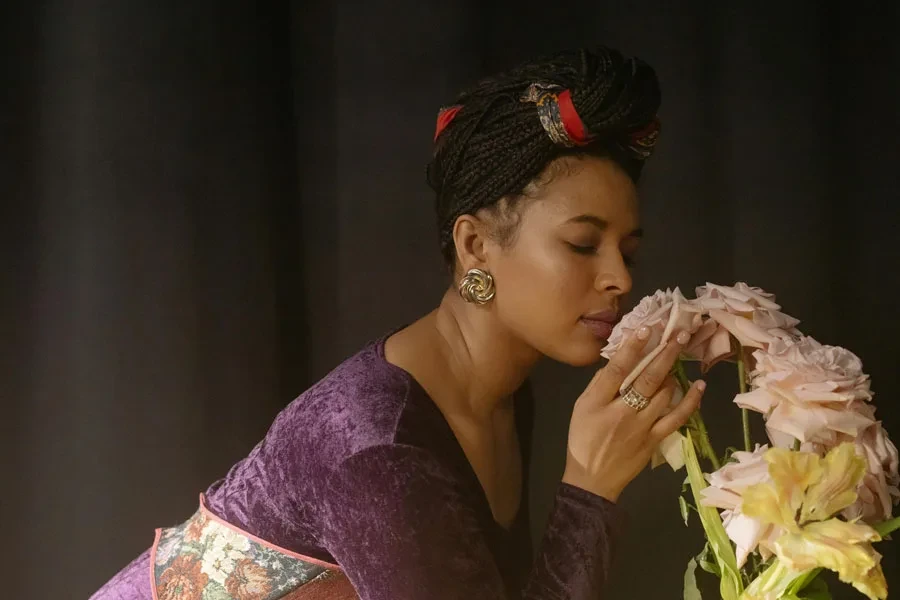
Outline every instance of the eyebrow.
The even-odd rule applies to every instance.
[[[605,220],[592,214],[582,214],[568,220],[567,222],[582,223],[588,223],[594,225],[602,231],[608,228],[610,224]],[[644,234],[644,230],[641,228],[637,228],[628,234],[626,237],[634,237],[641,238]]]

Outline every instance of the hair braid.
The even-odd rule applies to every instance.
[[[660,101],[659,86],[653,69],[639,59],[626,59],[617,51],[602,47],[565,51],[517,66],[506,72],[484,78],[458,96],[455,103],[460,109],[436,140],[433,158],[427,168],[428,183],[436,193],[436,205],[441,249],[449,266],[454,262],[452,231],[457,218],[494,204],[503,197],[515,197],[556,158],[565,154],[596,154],[614,159],[637,181],[646,153],[638,155],[629,152],[629,137],[654,122]],[[531,84],[550,84],[570,91],[572,103],[591,141],[587,145],[571,148],[556,144],[544,129],[534,103],[523,101],[522,96]]]

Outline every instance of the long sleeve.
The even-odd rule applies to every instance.
[[[323,491],[322,541],[347,574],[363,600],[464,599],[509,599],[500,570],[491,552],[486,533],[459,480],[431,452],[414,446],[392,444],[369,447],[344,459],[330,475]],[[548,526],[521,598],[532,600],[599,599],[609,569],[613,539],[622,517],[619,507],[603,498],[566,484],[560,484]]]

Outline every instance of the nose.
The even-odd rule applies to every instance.
[[[629,270],[621,253],[617,250],[608,253],[602,257],[598,267],[598,274],[595,280],[595,287],[598,291],[612,294],[617,296],[626,295],[632,288],[632,279]]]

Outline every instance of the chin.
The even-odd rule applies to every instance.
[[[584,353],[579,355],[571,354],[559,361],[574,367],[585,367],[597,364],[601,361],[603,357],[599,351],[588,354],[589,353]]]
[[[587,341],[582,336],[578,336],[580,339],[573,340],[569,339],[560,344],[555,347],[553,352],[546,353],[548,357],[565,364],[576,367],[583,367],[596,364],[602,360],[602,351],[608,340],[591,336]]]

